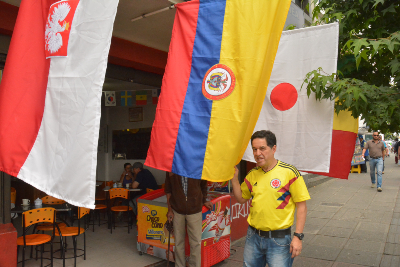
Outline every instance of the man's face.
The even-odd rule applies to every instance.
[[[257,166],[262,167],[266,165],[268,161],[269,161],[274,158],[274,154],[276,150],[276,145],[272,148],[269,147],[265,138],[257,138],[252,141],[252,143],[253,155],[256,162]]]
[[[133,172],[136,174],[138,174],[140,172],[140,168],[133,168]]]
[[[374,132],[373,135],[373,139],[377,141],[379,140],[380,136],[378,132]]]

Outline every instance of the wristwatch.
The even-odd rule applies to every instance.
[[[294,232],[294,236],[298,237],[300,241],[301,240],[304,238],[304,234],[302,233],[298,233]]]

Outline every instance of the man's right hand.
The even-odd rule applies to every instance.
[[[167,216],[168,221],[172,222],[173,218],[174,218],[174,214],[172,210],[173,209],[168,209]]]
[[[235,165],[235,171],[234,175],[232,179],[232,183],[233,191],[235,197],[238,203],[239,202],[241,204],[245,203],[247,200],[242,197],[242,193],[239,180],[238,177],[239,171],[237,167]]]
[[[236,181],[235,182],[237,181],[239,184],[238,175],[239,171],[237,167],[235,165],[234,169],[235,167],[235,172],[233,177],[232,180],[232,181]]]

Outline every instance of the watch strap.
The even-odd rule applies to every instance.
[[[298,233],[294,232],[294,236],[298,237],[301,241],[304,237],[304,234],[302,233]]]

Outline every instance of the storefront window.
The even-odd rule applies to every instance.
[[[116,160],[123,159],[146,159],[148,149],[150,144],[151,131],[152,127],[148,128],[129,129],[121,130],[114,130],[112,137],[112,158]]]

